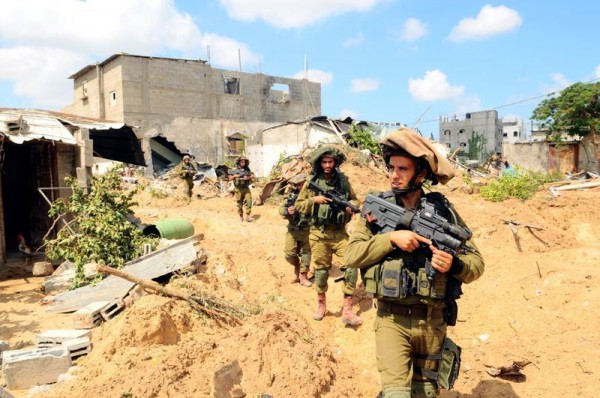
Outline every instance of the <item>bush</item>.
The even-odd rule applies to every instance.
[[[558,173],[544,175],[544,174],[528,171],[515,167],[514,171],[509,174],[505,174],[497,180],[492,182],[486,186],[480,188],[480,192],[481,196],[488,200],[496,202],[502,201],[511,197],[522,199],[528,199],[534,196],[537,191],[542,184],[560,179],[561,175]]]
[[[72,220],[59,231],[56,238],[46,241],[47,253],[48,257],[53,260],[64,259],[74,263],[76,273],[72,287],[75,288],[86,284],[84,269],[86,263],[95,262],[118,268],[141,255],[144,243],[149,243],[155,248],[157,243],[156,239],[145,237],[138,227],[127,220],[126,216],[132,214],[131,207],[137,204],[132,199],[137,190],[124,192],[122,188],[122,178],[115,169],[103,175],[93,178],[90,192],[77,186],[78,180],[69,176],[66,181],[74,192],[68,200],[58,199],[50,206],[49,217],[61,217]]]

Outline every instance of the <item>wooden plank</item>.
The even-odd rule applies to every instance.
[[[133,260],[124,266],[123,270],[142,279],[154,279],[184,268],[188,266],[197,259],[197,251],[195,246],[203,237],[202,233],[179,241],[170,246]],[[46,310],[50,312],[66,313],[76,311],[95,301],[111,301],[117,298],[124,298],[134,284],[116,276],[111,275],[101,281],[94,286],[86,286],[59,294],[46,300],[44,304],[48,306]]]

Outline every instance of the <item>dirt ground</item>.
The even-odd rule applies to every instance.
[[[180,197],[181,188],[166,198],[156,200],[146,191],[139,195],[135,213],[145,224],[180,216],[189,219],[204,237],[200,245],[209,256],[205,267],[196,276],[171,282],[176,288],[196,288],[219,297],[234,305],[260,307],[239,326],[224,328],[201,318],[184,302],[154,295],[144,296],[122,314],[93,330],[92,353],[78,360],[70,377],[44,392],[10,391],[17,397],[275,397],[375,397],[379,390],[379,379],[375,363],[373,326],[375,311],[369,298],[359,293],[355,308],[366,321],[358,328],[345,327],[341,322],[342,286],[332,280],[340,274],[337,267],[332,271],[328,296],[328,313],[321,323],[311,319],[317,302],[315,290],[288,283],[292,268],[283,260],[282,249],[286,223],[277,213],[277,201],[273,199],[253,208],[253,222],[240,224],[232,197],[194,198],[189,204]],[[463,287],[464,294],[459,303],[458,325],[449,329],[450,336],[464,349],[461,373],[453,391],[444,391],[442,397],[595,397],[600,380],[600,310],[600,290],[596,286],[600,278],[600,190],[565,191],[555,199],[545,189],[533,200],[492,203],[461,191],[461,177],[438,189],[447,195],[474,232],[475,240],[485,259],[486,271],[481,279]],[[15,267],[9,279],[4,271],[0,286],[0,340],[8,341],[11,349],[33,345],[35,334],[45,330],[71,327],[71,315],[47,313],[40,304],[42,278],[19,277]],[[362,200],[370,189],[387,189],[385,174],[345,163],[342,167]],[[487,370],[529,360],[520,378],[505,379],[488,375]],[[514,234],[505,219],[541,227],[535,230],[521,225]]]

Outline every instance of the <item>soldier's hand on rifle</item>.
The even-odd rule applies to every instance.
[[[327,204],[332,201],[331,199],[321,195],[317,195],[312,198],[314,204]]]
[[[352,216],[354,213],[350,207],[346,207],[345,209],[345,213]]]
[[[433,253],[431,261],[432,267],[436,270],[441,273],[445,273],[449,271],[451,267],[453,261],[453,257],[451,254],[439,249],[432,245],[430,245],[429,248]]]
[[[423,243],[430,245],[433,243],[430,240],[412,231],[408,230],[398,230],[390,232],[390,241],[392,245],[402,250],[407,252],[411,252],[415,250]]]

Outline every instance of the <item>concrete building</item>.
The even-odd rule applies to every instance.
[[[502,154],[503,128],[501,121],[498,118],[498,113],[494,110],[466,113],[465,117],[461,119],[455,116],[450,118],[446,117],[440,117],[439,131],[440,141],[447,149],[451,154],[459,148],[462,156],[468,156],[469,159],[483,160],[488,158],[492,154]]]
[[[138,127],[137,133],[146,154],[146,164],[151,165],[156,161],[167,163],[174,161],[163,156],[167,151],[162,142],[152,139],[159,136],[174,144],[183,153],[189,153],[200,161],[216,164],[224,162],[242,153],[247,140],[252,142],[256,132],[272,125],[319,115],[321,111],[321,84],[302,79],[295,79],[225,70],[214,68],[205,61],[141,56],[126,54],[116,54],[99,63],[89,65],[70,76],[74,82],[75,99],[72,104],[64,108],[62,112],[123,122]]]
[[[503,143],[511,143],[521,142],[526,140],[525,134],[525,130],[522,118],[515,116],[507,116],[502,119]]]

